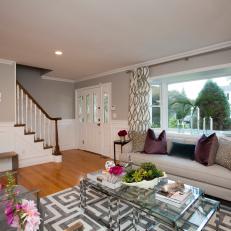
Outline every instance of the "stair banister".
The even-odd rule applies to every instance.
[[[34,127],[35,129],[39,127],[40,127],[40,130],[38,135],[40,136],[39,138],[42,139],[42,134],[44,137],[44,143],[48,145],[48,147],[51,143],[50,134],[51,134],[50,129],[51,129],[50,122],[53,121],[55,122],[55,144],[53,152],[53,155],[61,155],[60,149],[59,147],[58,126],[58,121],[61,120],[61,117],[51,117],[42,107],[33,97],[17,80],[17,92],[18,112],[17,118],[16,122],[19,123],[24,124],[24,108],[23,104],[24,102],[24,98],[26,99],[28,97],[29,101],[28,104],[30,111],[30,115],[31,119],[30,124],[31,131],[29,132],[32,132],[33,126],[33,111],[32,102],[35,106],[34,107],[34,115],[35,123],[34,121],[35,126]],[[48,138],[46,141],[46,127],[45,129],[46,123],[46,118],[48,121],[47,134]],[[36,114],[38,114],[39,118],[38,126],[35,124],[37,123]],[[26,113],[29,113],[26,108]],[[35,112],[38,110],[39,113]],[[35,136],[35,138],[38,138],[36,135]],[[26,97],[24,97],[24,94],[25,94]],[[20,114],[21,116],[21,121],[20,118]],[[43,124],[42,121],[42,117],[43,119]],[[20,107],[21,105],[21,109],[20,111]],[[42,133],[42,129],[44,129],[43,131]]]

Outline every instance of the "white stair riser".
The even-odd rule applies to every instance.
[[[25,167],[34,165],[46,163],[53,162],[53,157],[51,156],[38,156],[35,158],[28,158],[20,161],[19,167],[22,168],[20,167]]]

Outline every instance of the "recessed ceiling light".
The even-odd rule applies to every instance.
[[[55,50],[55,54],[60,56],[61,54],[62,56],[63,52],[59,50],[57,50],[56,52]]]

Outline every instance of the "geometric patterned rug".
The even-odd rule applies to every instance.
[[[84,231],[105,231],[109,230],[92,219],[88,216],[84,214],[80,208],[80,193],[79,186],[75,186],[56,193],[40,199],[43,205],[45,210],[45,217],[44,221],[45,227],[44,231],[62,231],[79,221],[83,223],[84,227]],[[221,204],[221,223],[219,231],[231,231],[231,208]],[[107,204],[107,200],[102,200],[92,205],[90,209],[93,212],[99,217],[106,219],[108,218],[107,210],[108,206]],[[127,215],[125,220],[121,220],[122,228],[126,230],[126,229],[132,221],[131,211],[131,207],[126,203],[122,203],[122,206],[120,210],[122,215]],[[88,201],[90,202],[99,201],[97,200],[103,196],[98,192],[93,190],[89,190],[87,194]],[[147,216],[141,217],[138,229],[138,231],[145,231],[147,225],[151,220]],[[216,216],[213,216],[207,226],[202,230],[207,231],[212,231],[216,230],[215,227]],[[171,231],[172,229],[159,223],[152,231]]]

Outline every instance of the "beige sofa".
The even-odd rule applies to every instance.
[[[158,154],[146,154],[137,152],[135,153],[132,152],[132,145],[130,142],[125,148],[123,152],[120,156],[120,160],[124,161],[128,161],[129,157],[133,163],[139,165],[144,162],[151,162],[155,163],[157,167],[165,171],[171,180],[179,180],[187,184],[193,185],[198,187],[204,190],[206,194],[214,196],[226,200],[231,201],[231,171],[219,165],[215,164],[211,166],[205,166],[195,161],[178,157]],[[197,138],[188,136],[184,137],[179,137],[175,138],[175,136],[167,135],[168,147],[168,152],[170,151],[173,141],[183,143],[196,143]]]

